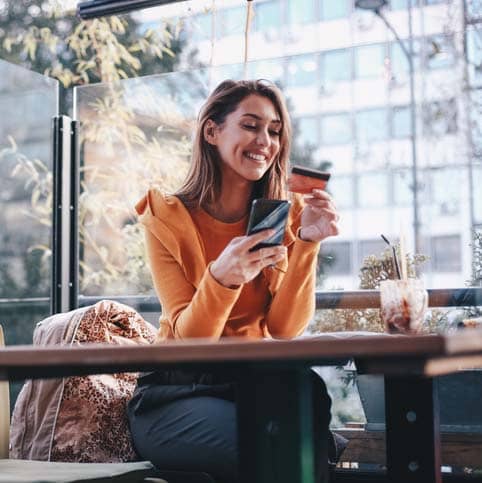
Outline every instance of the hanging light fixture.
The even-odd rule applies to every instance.
[[[355,0],[355,7],[358,8],[368,10],[375,12],[379,11],[380,9],[388,4],[387,0]]]
[[[186,0],[89,0],[78,3],[77,13],[80,18],[84,20],[105,16],[127,13],[135,10],[173,3],[177,3]]]

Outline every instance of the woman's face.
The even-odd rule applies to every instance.
[[[280,117],[273,104],[268,98],[253,94],[241,101],[235,111],[228,115],[222,125],[216,125],[211,119],[206,123],[205,134],[206,140],[217,147],[222,163],[223,180],[236,178],[252,182],[261,179],[277,157],[280,149],[280,135],[282,127]]]

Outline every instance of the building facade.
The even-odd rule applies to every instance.
[[[428,286],[441,287],[461,286],[471,278],[473,231],[482,227],[481,106],[482,69],[482,3],[476,0],[392,0],[382,12],[399,37],[398,41],[380,18],[371,12],[356,9],[352,0],[261,0],[253,2],[255,13],[249,37],[247,76],[268,78],[280,84],[289,100],[298,130],[296,142],[311,145],[315,150],[307,164],[331,163],[332,178],[329,187],[342,214],[340,236],[324,244],[322,254],[332,260],[327,265],[323,288],[357,288],[358,272],[366,255],[378,254],[386,248],[380,234],[396,242],[404,232],[411,252],[416,248],[430,259],[420,267]],[[189,2],[177,11],[158,9],[142,13],[145,24],[155,23],[157,16],[171,15],[172,21],[180,21],[181,33],[197,53],[197,57],[204,65],[223,66],[226,77],[242,76],[246,11],[246,2]],[[414,99],[411,98],[409,61],[400,43],[413,54]],[[411,120],[412,108],[415,113],[415,133],[413,137]],[[418,217],[418,228],[414,229],[414,216]]]

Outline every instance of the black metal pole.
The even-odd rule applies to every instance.
[[[79,291],[79,223],[78,223],[80,180],[79,155],[79,121],[71,121],[71,175],[70,198],[70,229],[69,268],[70,272],[69,279],[69,311],[78,307]]]
[[[61,246],[62,238],[61,234],[62,230],[61,195],[61,188],[62,184],[61,179],[62,157],[62,137],[61,133],[62,119],[59,115],[53,118],[52,130],[53,128],[53,144],[52,148],[53,156],[53,185],[52,208],[52,262],[50,300],[50,314],[58,313],[60,309],[61,291]]]
[[[53,197],[52,220],[52,259],[51,298],[50,310],[52,314],[71,310],[77,306],[78,296],[78,229],[77,214],[79,183],[78,168],[78,148],[77,123],[66,116],[56,116],[53,120]]]

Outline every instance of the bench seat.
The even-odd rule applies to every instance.
[[[168,483],[163,479],[157,476],[157,472],[149,461],[122,463],[78,463],[50,462],[27,460],[1,459],[0,464],[0,483],[63,483],[86,482],[117,482],[132,483],[148,481],[152,483]]]

